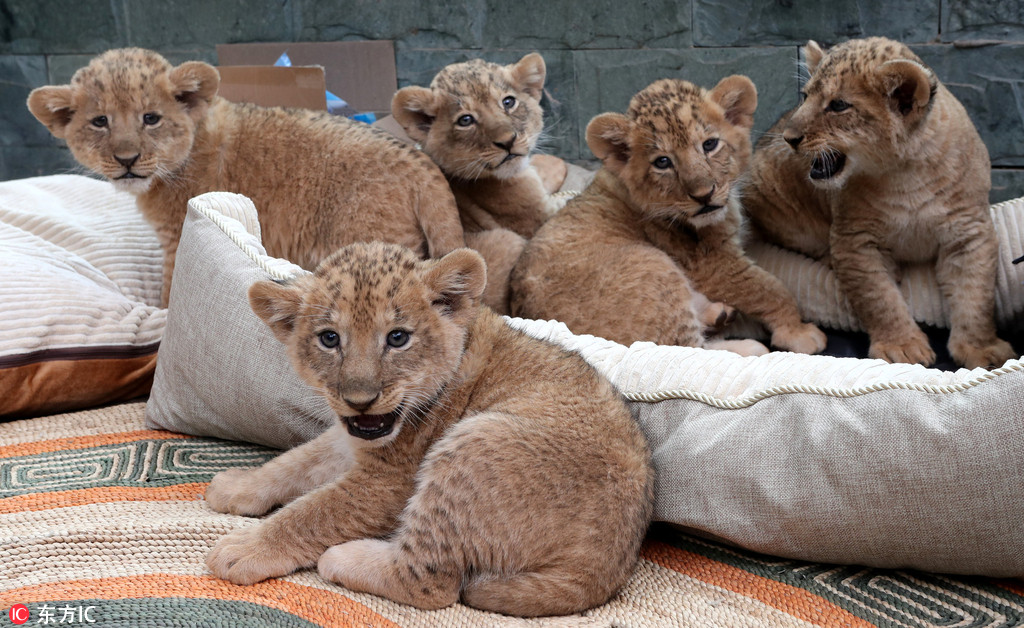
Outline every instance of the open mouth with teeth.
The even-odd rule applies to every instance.
[[[700,216],[709,214],[722,208],[722,205],[705,205],[693,215],[695,216]]]
[[[817,156],[812,163],[810,174],[810,178],[817,180],[826,180],[831,178],[843,170],[846,162],[846,158],[845,154],[839,153],[831,153],[826,156]]]
[[[401,407],[389,413],[377,415],[358,415],[344,418],[349,434],[362,439],[371,440],[385,436],[391,433],[401,412]]]

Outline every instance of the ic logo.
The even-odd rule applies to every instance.
[[[9,609],[9,617],[12,623],[16,625],[26,624],[30,617],[30,612],[27,606],[20,604],[16,604]]]

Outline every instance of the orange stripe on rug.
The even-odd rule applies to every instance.
[[[710,558],[656,541],[648,541],[643,548],[642,557],[657,564],[705,582],[757,600],[797,618],[823,627],[850,628],[874,628],[874,625],[809,591],[757,575]]]
[[[109,600],[182,597],[247,602],[283,611],[320,625],[339,626],[357,624],[371,624],[375,627],[399,627],[397,625],[365,606],[338,593],[275,579],[243,587],[211,576],[195,576],[164,574],[143,575],[64,581],[23,587],[0,593],[0,605],[5,609],[13,603],[27,604],[63,600],[100,599]]]
[[[161,487],[97,487],[81,489],[27,494],[0,499],[0,515],[27,511],[37,511],[92,504],[103,503],[142,501],[193,501],[204,495],[208,482],[194,482]]]
[[[1017,595],[1024,596],[1024,581],[1017,579],[1012,579],[1007,578],[1003,579],[992,579],[991,581],[994,585],[1011,592]]]
[[[162,430],[139,430],[134,431],[63,438],[58,439],[0,446],[0,458],[5,458],[61,451],[148,440],[190,439],[195,437]]]

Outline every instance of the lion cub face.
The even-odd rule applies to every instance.
[[[287,348],[294,366],[302,378],[324,396],[352,436],[378,445],[389,441],[429,402],[434,400],[459,367],[469,325],[474,319],[487,277],[482,257],[469,249],[458,249],[439,260],[421,261],[410,251],[397,245],[371,243],[346,246],[323,261],[313,274],[286,286],[265,280],[252,285],[249,292],[250,306]]]
[[[749,134],[757,101],[756,88],[746,76],[726,77],[710,91],[684,81],[673,79],[659,80],[634,96],[626,114],[608,113],[597,116],[587,126],[586,137],[590,149],[625,185],[637,208],[649,216],[684,221],[698,227],[721,221],[736,180],[745,168],[751,154]]]
[[[28,108],[55,136],[66,140],[69,148],[78,162],[130,192],[141,193],[147,189],[155,178],[169,177],[179,170],[189,157],[197,123],[204,115],[219,86],[219,76],[214,68],[202,62],[189,62],[174,68],[159,54],[136,48],[109,50],[75,73],[69,85],[40,87],[31,93],[28,100]]]
[[[816,42],[810,40],[804,50],[810,77],[803,89],[804,101],[791,115],[782,135],[796,151],[807,158],[809,176],[814,183],[827,187],[840,187],[853,173],[881,174],[892,165],[892,155],[899,155],[909,136],[928,115],[938,83],[935,75],[903,44],[882,37],[848,41],[823,52]]]
[[[504,66],[478,59],[449,65],[436,75],[429,87],[406,87],[397,92],[392,103],[392,113],[412,137],[447,175],[470,180],[486,177],[507,178],[519,173],[526,165],[543,127],[543,114],[540,104],[546,73],[545,63],[538,53],[530,53],[515,64]]]

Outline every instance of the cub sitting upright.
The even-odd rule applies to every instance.
[[[70,85],[41,87],[29,94],[28,108],[56,137],[64,138],[78,162],[136,195],[139,209],[156,230],[165,254],[163,296],[166,304],[177,245],[189,198],[208,191],[231,191],[249,196],[259,210],[262,238],[269,255],[286,258],[308,269],[345,243],[378,239],[402,244],[425,256],[439,256],[465,245],[454,199],[443,176],[428,158],[384,133],[363,124],[320,112],[267,108],[231,103],[217,96],[220,78],[215,68],[199,61],[173,67],[156,52],[130,48],[107,51],[74,74]]]
[[[608,113],[595,117],[586,128],[587,143],[604,165],[588,188],[548,221],[528,244],[512,274],[512,313],[531,318],[552,318],[565,322],[573,332],[598,335],[625,344],[642,340],[689,346],[704,346],[703,326],[697,307],[708,299],[720,301],[767,323],[773,346],[806,353],[817,353],[825,347],[825,335],[813,325],[802,322],[793,298],[776,278],[746,258],[737,238],[741,219],[736,184],[751,155],[749,134],[757,99],[755,85],[745,76],[730,76],[709,91],[681,80],[658,80],[632,98],[627,115]],[[764,347],[753,341],[726,341],[712,346],[744,353],[764,353]]]
[[[530,165],[530,157],[543,128],[541,100],[547,67],[539,53],[530,53],[514,64],[504,66],[477,59],[447,66],[434,77],[429,88],[412,86],[398,90],[392,102],[392,113],[405,130],[440,167],[448,179],[456,199],[468,245],[482,253],[487,261],[489,285],[483,301],[501,313],[508,312],[508,275],[526,241],[565,202],[548,194],[537,171]]]
[[[510,328],[496,313],[478,305],[487,277],[482,257],[466,248],[424,263],[402,247],[375,243],[349,245],[324,261],[313,274],[286,285],[259,281],[249,291],[251,306],[286,346],[297,373],[325,396],[340,421],[321,436],[254,470],[233,470],[216,475],[205,496],[214,511],[259,516],[279,504],[288,504],[258,525],[234,532],[219,541],[206,562],[216,576],[246,585],[317,564],[321,575],[355,591],[365,591],[425,609],[442,608],[461,599],[473,607],[514,615],[567,614],[604,603],[623,585],[633,569],[652,512],[653,474],[647,442],[616,389],[579,356]]]
[[[950,353],[958,363],[969,367],[998,366],[1018,354],[996,335],[993,310],[998,245],[989,210],[990,166],[987,150],[961,104],[907,46],[882,37],[848,41],[824,52],[813,40],[803,49],[810,76],[804,87],[805,100],[798,108],[784,115],[762,140],[754,157],[743,204],[764,239],[815,258],[828,260],[851,307],[870,336],[869,356],[893,362],[932,364],[936,358],[927,338],[912,318],[896,283],[900,263],[934,261],[941,290],[951,309]]]

